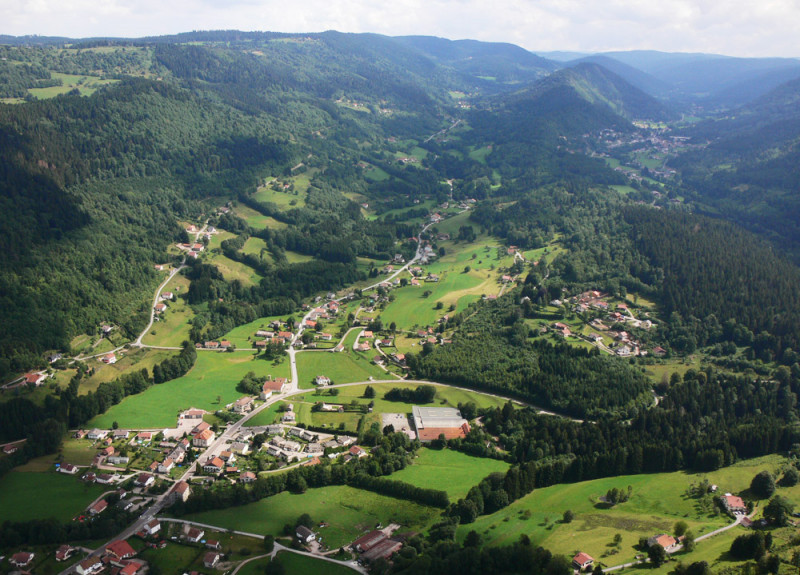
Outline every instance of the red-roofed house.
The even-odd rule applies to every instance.
[[[190,497],[191,491],[189,484],[185,481],[179,481],[173,488],[171,494],[172,499],[176,501],[179,500],[186,502],[185,501]]]
[[[77,549],[68,545],[61,545],[57,550],[55,555],[58,562],[63,561],[69,558]]]
[[[188,541],[195,543],[199,542],[204,536],[204,531],[200,529],[196,528],[191,528],[188,532],[186,537]]]
[[[654,536],[648,539],[647,543],[649,548],[657,544],[662,546],[667,552],[672,552],[677,548],[678,544],[678,540],[671,536],[667,534],[659,534],[661,535]]]
[[[131,558],[135,556],[136,552],[126,540],[118,540],[107,545],[105,549],[108,554],[119,560]]]
[[[367,551],[382,541],[386,539],[386,535],[382,531],[374,530],[353,541],[350,548],[359,553]]]
[[[260,397],[263,401],[269,398],[273,392],[277,393],[281,393],[284,389],[287,384],[287,378],[277,378],[275,379],[270,379],[265,382],[262,387],[262,391]]]
[[[220,554],[216,552],[208,552],[204,555],[203,562],[205,567],[210,569],[215,568],[220,559]]]
[[[208,460],[203,466],[203,470],[207,473],[216,474],[221,473],[225,465],[224,461],[218,457],[213,458]]]
[[[47,377],[47,374],[42,374],[32,372],[24,374],[25,383],[31,385],[41,385]]]
[[[28,552],[18,552],[13,555],[9,560],[11,564],[17,567],[24,568],[30,565],[34,558],[36,554]]]
[[[108,507],[108,503],[103,499],[90,506],[88,510],[91,515],[96,515],[101,513]]]
[[[148,473],[140,473],[137,477],[135,481],[135,485],[141,487],[147,487],[151,485],[155,482],[155,477]]]
[[[572,560],[572,565],[579,570],[583,570],[588,567],[592,565],[594,560],[591,556],[583,552],[579,552]]]
[[[735,513],[739,513],[746,512],[747,509],[745,504],[741,497],[736,496],[729,494],[727,494],[722,497],[722,501],[724,505],[729,512]]]
[[[76,572],[80,575],[91,575],[98,572],[103,569],[104,565],[101,559],[95,556],[96,557],[90,557],[80,562],[76,568]]]
[[[161,527],[159,520],[154,518],[143,527],[144,531],[149,535],[153,535],[159,531]]]
[[[253,472],[247,471],[246,471],[240,474],[240,482],[245,483],[251,483],[255,481],[256,480],[256,476]]]
[[[205,430],[195,435],[192,442],[194,446],[201,447],[207,447],[211,445],[215,438],[214,432],[210,429],[205,429]]]

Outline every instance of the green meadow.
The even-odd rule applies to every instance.
[[[331,379],[335,384],[366,381],[371,377],[378,379],[383,379],[391,376],[377,366],[372,363],[371,359],[374,353],[357,353],[346,347],[345,351],[337,353],[322,351],[305,351],[296,354],[299,384],[300,389],[310,389],[314,387],[312,380],[318,375],[324,375]]]
[[[469,456],[460,452],[447,449],[439,450],[421,448],[411,466],[395,473],[390,477],[394,480],[402,481],[421,487],[446,491],[453,502],[467,495],[470,488],[476,485],[485,477],[494,472],[506,472],[510,465],[503,461]]]
[[[165,287],[163,292],[172,292],[175,296],[172,301],[167,301],[167,310],[157,315],[158,321],[155,321],[151,329],[142,340],[143,344],[150,345],[172,347],[180,347],[183,341],[189,340],[190,323],[195,314],[182,295],[188,293],[190,280],[180,274],[176,274]]]
[[[257,230],[261,230],[265,228],[276,229],[283,229],[288,226],[284,223],[279,221],[270,216],[266,216],[255,210],[247,206],[239,204],[233,210],[234,214],[243,219],[251,227]]]
[[[474,523],[460,526],[458,532],[460,541],[471,530],[478,531],[489,545],[505,545],[517,540],[522,533],[528,535],[534,544],[544,546],[555,553],[572,554],[583,550],[608,567],[633,560],[638,551],[634,548],[640,537],[671,531],[675,521],[685,520],[697,537],[732,522],[727,516],[715,514],[709,495],[703,500],[690,496],[689,487],[705,479],[719,486],[719,492],[740,493],[748,487],[753,476],[765,469],[775,473],[786,461],[777,455],[745,461],[708,474],[694,474],[683,472],[614,477],[538,489],[494,514],[480,517]],[[687,560],[692,561],[707,549],[727,551],[733,537],[743,532],[738,528],[697,544],[697,551],[687,555]],[[623,489],[632,488],[632,495],[629,501],[607,509],[598,499],[614,486]],[[800,502],[800,486],[777,491],[796,502]],[[560,520],[567,509],[576,515],[571,523],[565,524]],[[617,532],[623,537],[619,548],[612,543]],[[728,541],[720,548],[716,542],[721,539]]]
[[[302,494],[282,493],[248,505],[187,515],[186,519],[225,528],[257,533],[280,535],[285,524],[294,524],[301,513],[308,513],[316,523],[325,522],[329,525],[315,530],[325,545],[332,549],[346,544],[380,524],[385,525],[395,522],[414,530],[423,530],[439,517],[441,510],[345,486],[331,486],[308,490]]]
[[[26,521],[36,519],[44,519],[53,517],[61,521],[68,521],[85,510],[87,506],[107,489],[101,485],[87,484],[79,480],[78,477],[61,474],[51,470],[46,472],[31,472],[11,471],[0,479],[0,523],[7,521]]]
[[[242,395],[234,388],[249,370],[264,376],[271,374],[275,377],[289,377],[289,362],[285,361],[278,365],[259,358],[248,352],[231,352],[199,351],[195,366],[183,377],[151,387],[142,393],[128,397],[91,421],[88,425],[109,428],[115,420],[122,428],[154,428],[174,426],[179,412],[190,407],[196,407],[210,411],[219,409]]]

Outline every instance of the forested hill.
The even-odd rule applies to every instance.
[[[800,172],[796,169],[800,162],[800,80],[794,80],[784,84],[756,101],[722,118],[701,123],[684,132],[696,142],[711,141],[707,148],[686,153],[670,161],[670,165],[678,169],[690,193],[695,192],[694,198],[712,212],[741,223],[767,237],[791,253],[796,261],[800,260],[800,196],[796,193],[800,186]]]

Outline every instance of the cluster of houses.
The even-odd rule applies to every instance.
[[[202,343],[196,343],[195,346],[198,349],[205,349],[226,351],[229,349],[233,348],[233,344],[229,341],[225,340],[220,340],[218,341],[206,341]]]
[[[277,320],[275,320],[269,323],[269,329],[259,329],[255,334],[254,348],[259,349],[265,349],[270,343],[280,345],[285,345],[291,342],[294,334],[290,331],[287,331],[288,327],[283,323]]]
[[[268,455],[287,462],[293,462],[307,460],[310,464],[319,463],[319,458],[323,456],[326,449],[337,451],[328,456],[334,459],[340,456],[343,449],[349,447],[348,451],[343,455],[346,461],[367,455],[366,451],[355,445],[355,438],[344,435],[333,436],[312,431],[299,427],[277,424],[268,426],[263,430],[272,437],[263,446]]]
[[[103,555],[93,555],[79,562],[74,571],[79,575],[93,575],[108,570],[111,574],[126,575],[135,575],[139,573],[145,573],[147,569],[147,562],[135,558],[137,551],[125,540],[117,540],[105,546]]]
[[[205,250],[205,244],[198,242],[192,243],[180,243],[176,245],[181,251],[185,252],[187,257],[194,259],[197,259],[201,253]]]

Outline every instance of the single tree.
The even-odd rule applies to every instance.
[[[563,513],[562,522],[566,524],[567,524],[572,522],[574,518],[574,514],[571,510],[567,510]]]
[[[753,495],[760,499],[768,499],[773,495],[776,489],[775,479],[772,474],[765,470],[757,474],[752,480],[750,486],[750,490]]]
[[[794,510],[794,504],[784,497],[779,495],[773,497],[764,509],[763,513],[764,517],[774,525],[779,526],[785,526],[788,522],[789,518],[792,514]]]
[[[648,557],[653,566],[657,568],[664,564],[667,560],[668,556],[664,547],[657,543],[648,548]]]
[[[267,553],[271,553],[274,548],[274,536],[270,534],[264,536],[263,545],[264,549]]]
[[[688,525],[685,521],[680,520],[675,523],[673,528],[675,536],[679,537],[685,534],[688,529]]]

